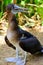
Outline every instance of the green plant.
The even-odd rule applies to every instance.
[[[0,1],[0,18],[1,18],[4,12],[7,5],[13,2],[13,0],[4,0]]]

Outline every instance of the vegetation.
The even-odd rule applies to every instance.
[[[3,15],[3,13],[5,10],[6,5],[9,5],[7,4],[12,3],[12,0],[0,0],[0,19]]]
[[[21,25],[23,23],[24,24],[26,22],[28,22],[26,23],[26,26],[34,26],[38,24],[38,27],[40,25],[40,26],[43,26],[43,0],[17,0],[17,4],[20,4],[22,6],[28,8],[29,11],[27,13],[25,13],[25,15],[22,15],[25,16],[25,18],[26,20],[24,20],[25,22],[22,21],[21,19],[24,19],[24,18],[22,18],[19,20]],[[19,17],[20,18],[20,16]],[[30,18],[30,19],[29,19]],[[21,21],[20,20],[21,20]],[[22,23],[21,23],[22,22]]]

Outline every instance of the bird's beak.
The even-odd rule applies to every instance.
[[[15,4],[14,3],[14,8],[10,11],[14,14],[15,14],[19,12],[27,12],[29,10],[26,8],[20,7]]]

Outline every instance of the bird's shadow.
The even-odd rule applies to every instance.
[[[27,56],[27,60],[26,62],[30,61],[28,62],[35,62],[37,60],[38,62],[40,58],[41,61],[43,57],[43,54],[35,54],[33,55],[29,54]]]

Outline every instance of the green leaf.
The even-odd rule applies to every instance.
[[[43,18],[43,7],[40,7],[40,5],[38,9],[37,7],[37,11],[41,18]]]
[[[34,0],[34,3],[37,4],[42,4],[43,2],[43,0]]]
[[[33,14],[34,16],[34,11],[33,7],[30,6],[29,9],[30,13],[29,14],[30,18]]]
[[[29,0],[25,0],[25,3],[29,3],[31,1]]]
[[[25,6],[25,1],[21,1],[21,5],[24,6]]]
[[[13,2],[11,1],[13,0],[4,0],[4,4],[5,6]]]
[[[41,24],[43,27],[43,21],[42,19]]]
[[[21,2],[21,0],[17,0],[17,4],[20,4]]]
[[[0,12],[0,19],[2,16],[3,12]]]

